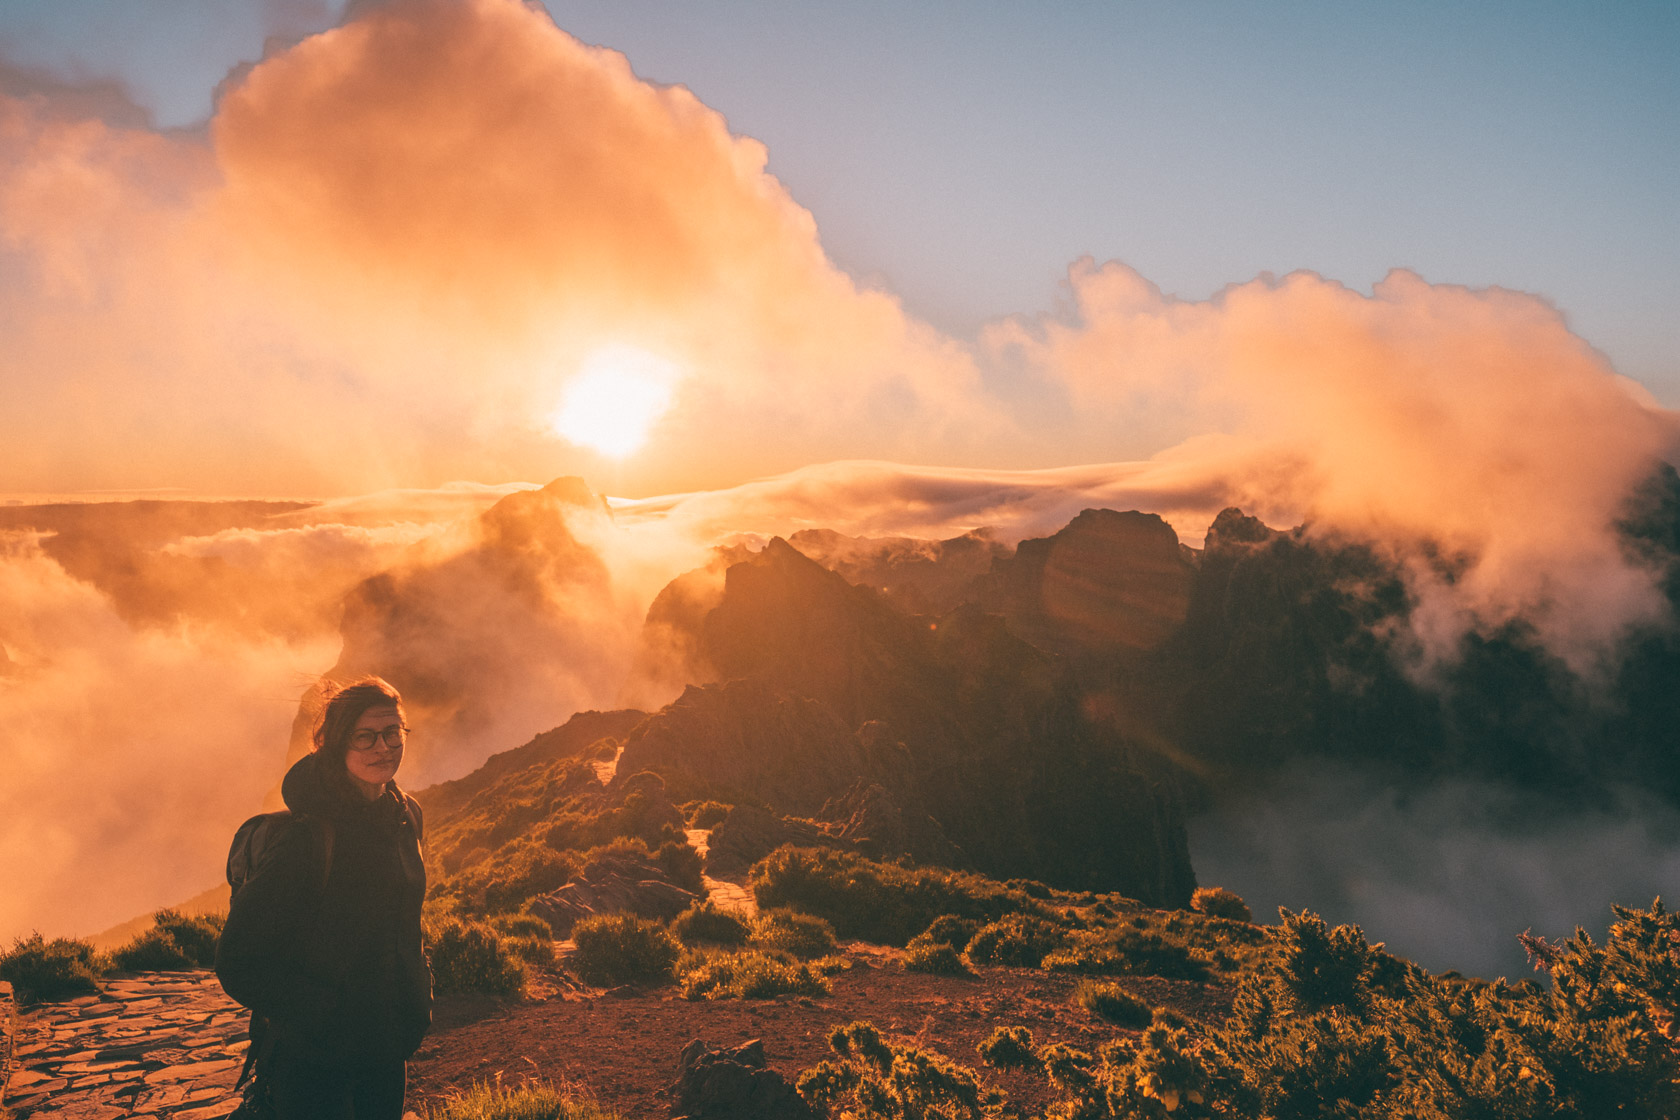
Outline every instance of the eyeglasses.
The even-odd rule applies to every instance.
[[[350,740],[350,749],[359,753],[367,753],[379,749],[400,750],[404,747],[406,734],[409,729],[400,725],[393,725],[378,731],[363,729],[354,733]]]

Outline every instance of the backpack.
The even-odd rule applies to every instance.
[[[290,811],[282,810],[252,816],[237,829],[227,856],[226,877],[231,889],[230,903],[261,865],[275,842],[295,819]],[[241,1103],[228,1120],[267,1120],[275,1116],[265,1071],[267,1059],[273,1048],[273,1040],[267,1019],[252,1010],[248,1030],[249,1047],[235,1088],[243,1087]],[[323,890],[332,867],[334,833],[331,822],[325,818],[305,815],[295,818],[317,832],[325,855],[320,884]]]

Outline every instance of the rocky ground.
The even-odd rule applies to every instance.
[[[933,976],[903,971],[898,951],[853,942],[844,947],[853,967],[835,977],[831,997],[788,997],[759,1001],[688,1002],[670,988],[611,995],[596,991],[568,992],[545,999],[502,1004],[486,999],[441,1005],[434,1030],[410,1067],[411,1107],[477,1081],[541,1079],[578,1085],[629,1120],[653,1120],[671,1115],[667,1091],[677,1073],[679,1052],[689,1040],[700,1039],[713,1049],[762,1038],[769,1067],[791,1079],[828,1055],[826,1036],[834,1026],[865,1018],[896,1039],[913,1040],[968,1066],[981,1068],[974,1047],[998,1026],[1027,1025],[1038,1042],[1061,1041],[1087,1049],[1123,1032],[1071,1001],[1077,978],[1025,969],[987,968],[974,977]],[[1128,979],[1122,984],[1154,1005],[1169,1004],[1188,1016],[1213,1019],[1228,1011],[1230,992],[1206,985],[1160,979]],[[1047,1083],[1031,1075],[985,1071],[986,1079],[1027,1109],[1048,1103]]]
[[[239,1103],[232,1087],[244,1059],[248,1014],[227,998],[212,975],[203,971],[139,974],[106,980],[102,994],[38,1007],[22,1014],[18,1029],[14,1071],[5,1090],[4,1103],[18,1118],[54,1116],[68,1120],[115,1120],[122,1117],[170,1117],[179,1120],[206,1120],[227,1115]]]
[[[854,967],[836,976],[831,997],[689,1003],[671,988],[612,993],[541,981],[523,1001],[468,997],[440,1000],[434,1029],[410,1067],[409,1108],[422,1110],[454,1089],[497,1078],[510,1085],[533,1079],[569,1084],[591,1094],[629,1120],[654,1120],[671,1114],[666,1092],[676,1075],[679,1051],[694,1038],[715,1048],[763,1038],[769,1067],[791,1078],[826,1056],[829,1029],[856,1019],[868,1019],[890,1034],[935,1049],[966,1065],[979,1066],[973,1047],[997,1025],[1026,1025],[1040,1042],[1059,1040],[1090,1048],[1119,1032],[1071,1001],[1075,979],[1030,970],[986,969],[973,978],[931,976],[904,972],[895,951],[853,942],[844,948]],[[245,1013],[224,996],[212,975],[194,972],[141,974],[107,981],[105,994],[29,1010],[19,1026],[17,1065],[4,1100],[18,1119],[112,1120],[143,1117],[206,1120],[227,1115],[238,1103],[232,1089],[245,1051]],[[1126,982],[1141,997],[1201,1018],[1222,1015],[1229,1004],[1228,991],[1185,982],[1140,978]],[[1045,1103],[1044,1082],[1024,1075],[988,1073],[988,1080],[1026,1108]]]

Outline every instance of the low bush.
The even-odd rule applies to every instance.
[[[486,923],[444,916],[423,925],[424,939],[433,977],[434,991],[440,995],[474,992],[502,995],[521,995],[526,981],[526,969],[506,940]]]
[[[548,1085],[534,1084],[507,1088],[498,1081],[494,1083],[479,1083],[466,1090],[454,1090],[426,1110],[426,1120],[620,1120],[618,1113],[607,1110],[585,1095],[560,1090]]]
[[[1195,890],[1192,895],[1191,909],[1210,916],[1238,922],[1252,922],[1252,915],[1248,906],[1238,894],[1222,887],[1202,887]]]
[[[928,935],[924,933],[911,940],[905,951],[904,966],[907,971],[932,974],[951,975],[964,975],[970,972],[960,952],[953,944],[929,939]]]
[[[853,853],[826,849],[783,846],[753,866],[750,882],[758,903],[762,908],[789,907],[827,919],[838,936],[901,946],[943,914],[987,923],[1013,913],[1046,915],[1046,907],[1023,892],[975,874],[932,867],[910,868],[872,861]]]
[[[967,955],[972,962],[1030,968],[1039,968],[1046,956],[1067,942],[1068,933],[1064,928],[1044,919],[1026,915],[1013,915],[981,927],[967,945]]]
[[[990,1036],[977,1045],[977,1050],[985,1064],[1001,1069],[1014,1068],[1032,1068],[1038,1064],[1033,1047],[1033,1036],[1028,1028],[1020,1026],[995,1028]]]
[[[936,919],[918,936],[931,942],[942,943],[952,946],[959,951],[964,949],[983,923],[978,921],[959,917],[955,915],[945,914]]]
[[[835,1057],[803,1072],[796,1083],[799,1094],[817,1110],[863,1120],[978,1120],[996,1114],[1004,1103],[1003,1094],[984,1090],[973,1072],[933,1052],[910,1046],[896,1046],[888,1043],[871,1023],[859,1021],[833,1030],[828,1040]]]
[[[84,940],[63,938],[47,940],[38,932],[26,938],[17,938],[10,950],[0,955],[0,979],[12,983],[18,1002],[26,1004],[61,1000],[98,993],[97,970],[92,943]]]
[[[662,923],[623,913],[584,918],[573,929],[575,950],[568,959],[568,965],[579,978],[592,985],[610,987],[628,984],[663,984],[671,981],[673,968],[681,952],[680,945]]]
[[[713,829],[727,816],[732,806],[713,800],[688,802],[682,808],[689,827],[696,829]]]
[[[528,839],[505,845],[493,855],[440,882],[433,893],[454,900],[462,913],[477,915],[516,911],[530,899],[563,886],[575,876],[582,865],[577,853],[560,851]]]
[[[761,949],[785,952],[801,959],[811,959],[832,954],[839,948],[832,926],[822,918],[787,909],[773,909],[760,912],[754,924],[750,944]]]
[[[155,913],[153,927],[111,953],[109,962],[113,968],[124,971],[164,971],[214,967],[216,946],[225,919],[223,915],[187,916],[166,908]]]
[[[717,908],[714,904],[707,900],[693,904],[672,922],[673,932],[686,944],[709,942],[722,945],[738,946],[745,944],[752,934],[752,927],[735,913]]]
[[[787,953],[749,949],[743,952],[702,952],[686,954],[677,966],[682,995],[688,1000],[765,999],[781,995],[820,996],[830,994],[832,987],[817,963],[799,961]]]
[[[526,913],[508,914],[496,914],[488,920],[488,924],[499,933],[508,937],[547,940],[553,940],[552,930],[548,922],[533,914]]]
[[[1066,944],[1043,957],[1041,966],[1048,971],[1101,975],[1140,975],[1192,980],[1206,980],[1210,961],[1205,954],[1151,931],[1122,926],[1113,929],[1084,932],[1073,935]]]
[[[687,842],[686,837],[663,841],[653,853],[654,859],[661,865],[672,882],[694,893],[703,895],[705,891],[703,879],[703,860],[698,851]]]
[[[1147,1003],[1135,997],[1113,982],[1087,981],[1080,982],[1073,995],[1074,1001],[1087,1010],[1119,1026],[1139,1030],[1149,1025],[1154,1019],[1153,1008]]]

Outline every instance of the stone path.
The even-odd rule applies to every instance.
[[[234,1088],[247,1046],[248,1013],[230,1000],[209,971],[134,974],[104,981],[101,995],[37,1006],[23,1013],[18,1029],[15,1068],[2,1098],[19,1120],[33,1116],[80,1120],[117,1120],[130,1117],[208,1120],[225,1116],[239,1104]]]
[[[710,901],[719,909],[735,911],[750,917],[757,914],[756,901],[750,889],[742,882],[715,878],[703,872],[703,883]],[[709,850],[710,829],[687,829],[686,834],[688,841],[704,860]]]

